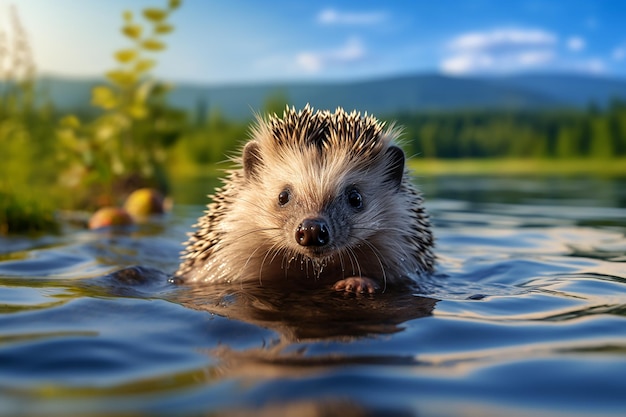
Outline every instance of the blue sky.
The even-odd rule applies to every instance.
[[[177,31],[168,38],[169,50],[160,55],[156,74],[168,80],[215,84],[297,80],[339,80],[362,79],[418,72],[441,73],[458,76],[475,75],[503,75],[524,72],[579,72],[626,78],[626,0],[498,0],[328,1],[183,0],[183,6],[171,17]],[[167,0],[20,0],[13,2],[0,0],[0,16],[5,15],[9,4],[15,4],[22,22],[28,32],[39,73],[86,77],[98,76],[114,66],[113,51],[129,45],[119,31],[122,10],[140,11],[143,7],[164,5]],[[6,19],[0,19],[0,27],[7,28]]]

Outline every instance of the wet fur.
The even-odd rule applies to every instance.
[[[227,172],[223,187],[217,190],[205,214],[199,221],[187,244],[183,260],[175,275],[186,282],[258,281],[284,279],[321,283],[333,283],[346,277],[361,276],[377,280],[382,288],[432,271],[434,263],[433,242],[429,220],[422,204],[422,197],[413,186],[404,166],[404,155],[397,146],[398,130],[387,128],[373,117],[339,109],[335,112],[315,112],[308,106],[300,111],[287,108],[282,118],[275,116],[259,120],[253,131],[253,137],[236,160],[241,168]],[[297,227],[306,217],[320,217],[326,220],[330,229],[331,241],[328,247],[305,247],[298,244],[293,236]],[[355,187],[363,197],[363,209],[357,211],[347,203],[346,192]],[[278,196],[284,188],[291,191],[291,200],[282,208],[278,203]]]

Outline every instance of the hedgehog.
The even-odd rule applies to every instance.
[[[422,195],[413,185],[405,163],[405,154],[398,144],[400,129],[385,124],[372,116],[355,111],[316,111],[308,105],[300,110],[287,106],[281,117],[274,115],[259,117],[251,130],[251,138],[243,147],[240,156],[233,158],[238,168],[227,171],[221,187],[217,188],[207,209],[190,234],[175,277],[179,282],[192,283],[260,282],[314,282],[339,291],[355,293],[371,293],[416,281],[420,276],[433,272],[435,260],[433,252],[434,242],[429,217],[423,205]]]

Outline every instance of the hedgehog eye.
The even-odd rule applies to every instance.
[[[359,191],[355,189],[351,189],[348,193],[348,201],[351,206],[356,209],[361,209],[363,206],[363,200],[362,196]]]
[[[287,189],[286,189],[279,193],[278,200],[280,206],[284,206],[285,205],[289,202],[291,198],[291,194],[289,190]]]

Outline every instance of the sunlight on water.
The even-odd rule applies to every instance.
[[[421,281],[413,293],[388,292],[370,297],[347,296],[328,290],[254,285],[198,288],[172,286],[166,279],[177,267],[181,243],[204,207],[188,195],[182,200],[193,204],[179,205],[165,219],[119,234],[89,232],[68,226],[62,236],[0,239],[0,415],[108,415],[116,413],[159,415],[189,415],[238,412],[247,415],[286,413],[324,415],[329,413],[421,415],[625,415],[623,382],[626,369],[626,184],[625,180],[468,178],[439,177],[422,181],[435,226],[439,264],[437,274]]]

